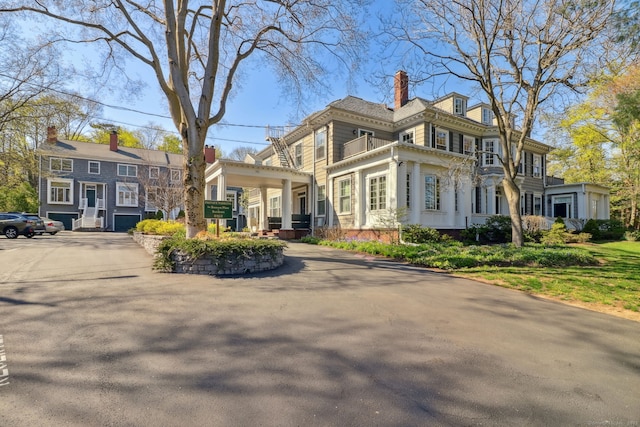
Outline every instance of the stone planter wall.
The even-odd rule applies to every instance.
[[[282,265],[284,261],[284,248],[276,248],[274,254],[267,254],[263,255],[255,254],[250,254],[246,257],[223,260],[207,258],[194,259],[189,255],[176,250],[171,256],[175,266],[173,272],[187,274],[220,275],[232,275],[245,274],[276,269]],[[134,232],[133,239],[145,249],[150,254],[155,256],[159,245],[167,236],[148,235],[138,232]]]
[[[172,259],[175,264],[174,272],[179,273],[213,275],[234,275],[245,274],[276,269],[283,264],[284,260],[283,248],[279,248],[274,256],[270,254],[262,255],[254,254],[254,256],[242,259],[236,258],[228,260],[222,260],[207,258],[194,259],[189,255],[177,251],[172,254]]]
[[[167,238],[166,236],[150,235],[144,234],[140,232],[133,232],[133,239],[141,246],[151,255],[155,256],[158,247],[163,240]]]

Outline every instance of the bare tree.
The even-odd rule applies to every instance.
[[[180,171],[174,171],[166,167],[162,167],[147,163],[147,167],[142,170],[138,180],[142,189],[139,194],[140,202],[150,210],[162,212],[165,219],[170,219],[171,213],[178,208],[183,207],[184,197],[184,188],[179,180],[173,174]]]
[[[260,66],[274,66],[290,88],[301,90],[305,83],[322,82],[317,78],[326,72],[327,54],[335,55],[343,60],[359,56],[362,39],[357,30],[362,13],[361,0],[316,0],[249,2],[226,0],[190,0],[142,2],[131,0],[94,0],[89,5],[80,1],[61,2],[56,0],[22,1],[0,1],[0,13],[13,13],[55,21],[57,27],[41,35],[51,42],[91,42],[104,44],[107,61],[114,59],[123,52],[151,70],[167,100],[171,117],[183,140],[185,201],[187,237],[192,237],[206,226],[203,210],[205,191],[203,148],[208,129],[224,117],[228,100],[241,69],[254,57],[261,61]],[[68,27],[75,27],[80,31],[72,33]]]
[[[400,0],[402,23],[386,28],[401,28],[392,32],[393,40],[409,43],[411,52],[417,55],[423,75],[427,77],[446,75],[479,87],[487,98],[496,118],[501,150],[498,157],[504,173],[503,186],[512,221],[512,241],[517,246],[523,246],[523,234],[520,210],[520,191],[515,181],[525,142],[531,133],[539,107],[566,89],[574,90],[581,85],[581,78],[593,70],[603,52],[603,39],[614,8],[614,0],[599,0],[588,2],[565,0]]]
[[[0,15],[0,75],[0,131],[4,130],[11,121],[21,119],[21,114],[17,112],[34,99],[48,92],[51,88],[59,85],[63,79],[60,63],[56,59],[56,51],[50,45],[34,46],[29,42],[17,36],[16,32],[6,20]]]
[[[231,151],[227,157],[232,160],[244,161],[247,154],[255,154],[259,151],[255,147],[247,146],[238,146]]]

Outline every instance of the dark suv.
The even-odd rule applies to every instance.
[[[10,239],[14,239],[21,235],[23,235],[28,238],[33,237],[35,233],[34,228],[34,222],[21,214],[13,213],[0,213],[0,232]]]
[[[39,215],[31,213],[22,212],[21,215],[32,221],[33,227],[35,234],[42,235],[46,232],[46,228],[43,220]]]

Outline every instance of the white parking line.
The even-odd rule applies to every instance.
[[[6,353],[4,345],[4,340],[2,335],[0,335],[0,387],[4,386],[9,385],[9,374],[6,356]]]

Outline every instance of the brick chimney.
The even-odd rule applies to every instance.
[[[47,135],[46,142],[50,144],[55,144],[57,141],[57,130],[55,126],[50,126],[48,127],[47,128]]]
[[[407,103],[408,99],[408,77],[406,71],[400,70],[395,74],[394,81],[394,94],[395,108],[396,110],[400,108]]]
[[[117,130],[116,132],[115,130],[111,132],[110,137],[110,151],[118,152],[118,137]]]
[[[208,165],[209,164],[215,163],[216,159],[215,147],[213,146],[205,145],[204,150],[205,161]]]

